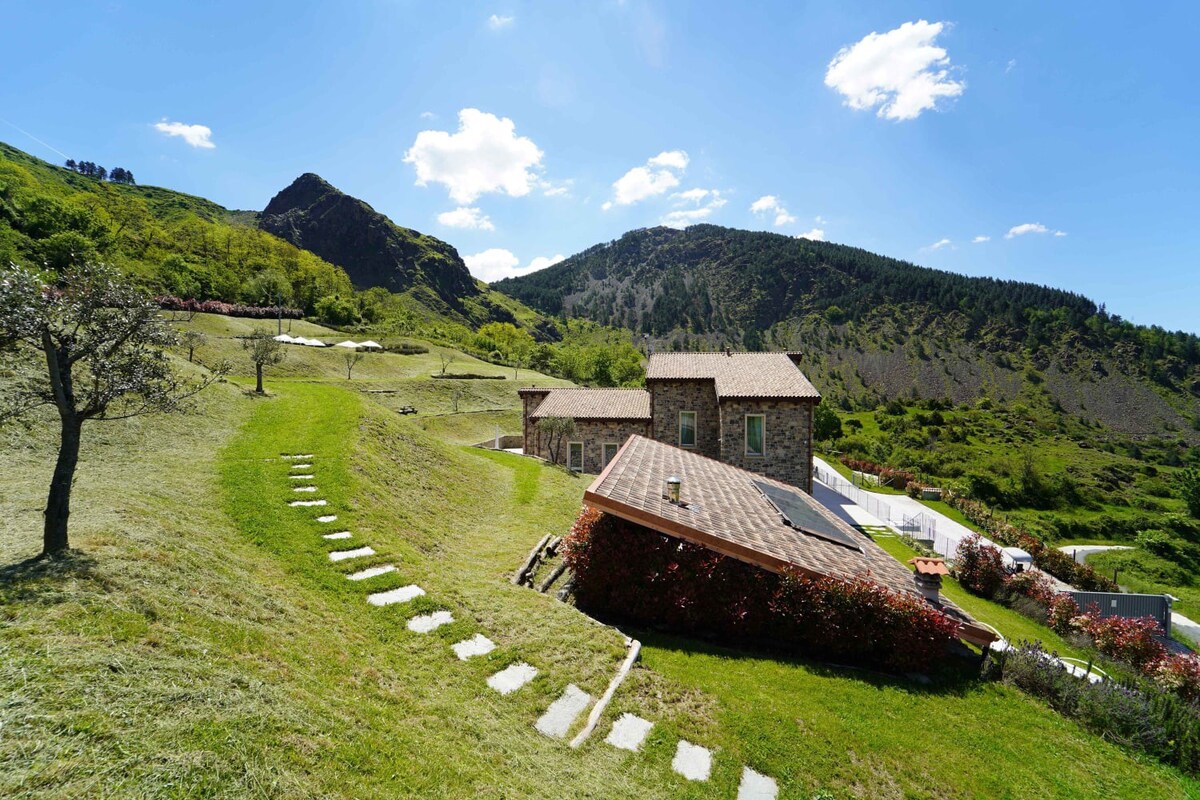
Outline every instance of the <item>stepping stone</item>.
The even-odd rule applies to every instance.
[[[298,474],[296,475],[290,475],[289,477],[294,480],[310,480],[316,477],[312,474]]]
[[[284,459],[293,460],[297,460],[312,459],[314,456],[314,454],[290,454],[280,456]]]
[[[623,713],[613,724],[612,729],[604,741],[617,748],[637,752],[653,726],[652,722],[630,713]]]
[[[737,800],[775,800],[778,796],[778,787],[775,779],[761,774],[748,767],[744,767],[737,796]]]
[[[568,684],[562,695],[550,705],[546,712],[538,720],[535,724],[535,728],[541,733],[552,738],[564,738],[574,721],[590,704],[592,698],[573,684]]]
[[[339,540],[351,538],[353,534],[349,531],[342,531],[323,535],[322,538],[328,540]]]
[[[367,599],[370,604],[381,607],[393,604],[408,602],[417,597],[425,594],[424,590],[414,584],[394,589],[369,595]]]
[[[317,486],[305,486],[303,487],[294,487],[293,490],[295,492],[317,492]]]
[[[496,645],[484,635],[478,634],[469,639],[458,642],[452,645],[452,649],[456,655],[460,660],[465,661],[474,656],[485,655],[495,649]]]
[[[428,633],[443,625],[454,622],[451,612],[447,611],[438,611],[430,614],[415,617],[408,622],[407,626],[409,630],[418,633]]]
[[[712,760],[711,750],[680,739],[672,764],[672,769],[687,779],[694,781],[707,781],[711,772]]]
[[[393,565],[389,564],[369,568],[347,575],[347,579],[354,581],[359,581],[396,571],[397,567]]]
[[[298,470],[311,469],[312,465],[311,463],[307,463],[303,464],[296,464],[290,465],[290,470]]]
[[[316,518],[316,521],[323,523],[328,523],[336,521],[338,519],[336,515],[324,515]]]
[[[518,690],[535,678],[538,673],[536,668],[524,662],[518,662],[493,675],[487,679],[488,686],[502,695],[508,695]]]
[[[330,560],[335,562],[360,557],[374,555],[375,552],[369,545],[356,549],[341,551],[333,551],[328,554]]]
[[[306,507],[323,506],[327,505],[327,501],[322,499],[322,500],[301,501],[301,500],[291,501],[287,504],[291,507]]]

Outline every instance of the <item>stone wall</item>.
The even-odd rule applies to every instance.
[[[540,435],[535,423],[529,418],[551,390],[531,389],[523,389],[518,392],[522,400],[523,419],[523,449],[526,454],[538,454],[541,448]]]
[[[811,493],[812,489],[812,420],[815,402],[795,399],[741,399],[729,398],[720,402],[721,446],[720,461],[799,487]],[[748,456],[745,452],[745,417],[749,414],[765,414],[765,443],[763,456]]]
[[[575,421],[576,433],[569,437],[564,437],[559,450],[558,464],[568,467],[569,449],[569,442],[582,442],[584,454],[583,473],[598,474],[603,468],[603,445],[607,443],[623,445],[630,435],[637,434],[648,437],[650,433],[650,422],[629,420],[577,420]],[[548,442],[537,441],[538,450],[526,450],[526,455],[535,455],[550,461]]]
[[[653,429],[651,438],[673,446],[679,446],[679,412],[684,411],[695,411],[697,415],[696,447],[687,449],[717,460],[721,457],[720,437],[721,433],[719,409],[713,380],[647,380],[647,387],[651,393],[651,411],[653,419]]]

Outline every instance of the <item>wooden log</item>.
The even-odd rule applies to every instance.
[[[542,551],[551,538],[551,534],[546,534],[533,549],[524,563],[518,571],[513,576],[512,582],[517,585],[522,585],[525,581],[530,571],[534,566],[538,560]]]
[[[572,574],[564,585],[560,588],[556,594],[556,598],[560,601],[565,601],[566,599],[572,592],[574,587],[574,575]]]
[[[539,593],[545,593],[562,574],[568,568],[564,560],[556,566],[547,579],[542,582],[538,588]]]
[[[627,657],[608,686],[605,692],[593,708],[584,727],[570,743],[571,748],[578,748],[584,743],[594,730],[616,691],[627,675],[640,652],[640,641],[631,639]]]
[[[562,541],[562,536],[556,536],[551,539],[546,548],[547,558],[555,555]]]

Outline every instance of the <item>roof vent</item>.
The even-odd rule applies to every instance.
[[[673,504],[681,505],[681,492],[682,480],[676,476],[670,476],[666,482],[666,499]]]

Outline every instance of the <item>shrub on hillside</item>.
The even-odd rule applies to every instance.
[[[563,543],[564,559],[574,574],[576,596],[580,606],[605,615],[731,642],[767,643],[823,659],[905,671],[928,669],[941,659],[958,632],[958,624],[915,596],[898,594],[867,580],[844,580],[795,574],[779,575],[585,507]]]
[[[1165,658],[1167,654],[1166,648],[1157,637],[1160,628],[1152,617],[1133,618],[1113,617],[1102,618],[1096,607],[1072,620],[1072,626],[1089,636],[1099,652],[1115,660],[1126,663],[1142,671]]]
[[[1000,551],[994,547],[983,543],[979,535],[972,535],[962,541],[956,553],[954,564],[954,574],[959,583],[970,592],[986,598],[994,598],[1003,586],[1007,577]]]
[[[881,485],[889,486],[895,488],[903,488],[909,483],[915,481],[915,476],[910,472],[886,466],[870,460],[842,457],[840,461],[852,470],[877,475]]]
[[[164,310],[198,313],[210,313],[236,317],[259,319],[273,319],[279,316],[290,319],[302,319],[303,313],[300,309],[253,306],[229,303],[215,300],[207,300],[183,299],[168,295],[153,298],[159,307]]]

